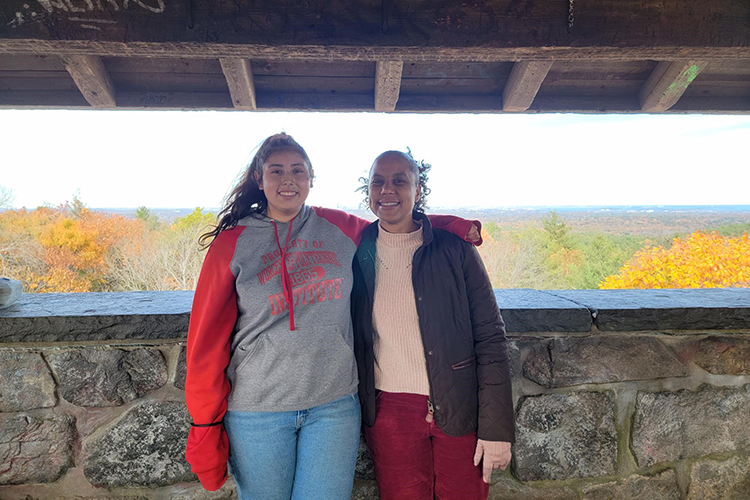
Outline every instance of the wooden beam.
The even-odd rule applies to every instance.
[[[641,110],[647,112],[660,112],[668,110],[675,105],[690,84],[705,67],[707,62],[701,61],[673,61],[669,62],[663,61],[658,64],[644,84],[639,93],[639,98],[641,105]]]
[[[256,93],[251,65],[250,61],[246,59],[227,59],[221,58],[220,63],[225,76],[234,107],[241,110],[256,110]]]
[[[750,2],[743,0],[694,0],[687,9],[684,0],[577,0],[574,30],[568,31],[567,8],[561,10],[561,0],[493,0],[458,3],[446,0],[403,2],[363,2],[356,10],[345,0],[300,3],[292,0],[237,0],[220,2],[221,8],[216,8],[216,0],[37,0],[1,0],[0,5],[0,52],[21,51],[40,54],[62,49],[83,50],[89,55],[149,55],[153,57],[184,57],[269,59],[318,57],[330,60],[451,60],[472,61],[575,58],[645,59],[647,54],[669,60],[711,57],[711,53],[728,58],[750,58]]]
[[[342,94],[269,94],[263,93],[258,96],[257,109],[267,111],[373,111],[374,100],[371,94],[346,95]],[[118,109],[209,109],[234,110],[227,92],[135,92],[123,91],[118,93]],[[402,95],[396,112],[413,113],[501,113],[502,109],[497,96],[457,95]],[[637,97],[633,97],[539,96],[525,113],[638,113],[642,113]],[[43,92],[37,91],[0,91],[0,109],[74,109],[91,108],[78,91]],[[750,115],[750,98],[718,98],[685,96],[674,106],[664,113],[673,114],[697,113]]]
[[[465,48],[443,47],[422,47],[324,46],[310,45],[306,46],[286,45],[271,46],[264,44],[216,44],[212,43],[100,42],[65,40],[3,39],[0,35],[0,54],[23,55],[95,55],[103,57],[128,57],[206,59],[239,58],[258,60],[322,62],[398,60],[416,62],[474,62],[483,63],[558,60],[602,61],[676,60],[681,59],[744,61],[750,60],[750,45],[734,47],[661,47],[645,46],[624,48],[607,46],[593,47],[580,46],[520,47],[495,48],[489,47]]]
[[[376,64],[375,87],[374,93],[375,99],[375,111],[390,112],[395,111],[396,105],[399,98],[403,68],[403,61],[378,61]]]
[[[71,55],[61,56],[64,66],[75,82],[85,99],[95,108],[112,108],[116,107],[115,91],[113,83],[109,74],[101,58],[96,56],[82,55],[84,56]]]
[[[503,111],[519,112],[526,111],[532,104],[537,94],[542,83],[546,77],[553,63],[552,61],[529,61],[515,63],[512,70],[503,92]]]

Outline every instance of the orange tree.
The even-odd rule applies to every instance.
[[[603,289],[612,289],[635,288],[639,289],[684,288],[750,287],[750,234],[733,237],[722,236],[717,232],[705,232],[699,231],[689,235],[685,238],[675,238],[672,245],[669,249],[659,246],[645,248],[637,252],[620,270],[617,274],[607,277],[599,286]]]
[[[108,257],[116,247],[138,241],[143,232],[142,222],[120,216],[90,211],[77,198],[73,204],[67,204],[57,208],[44,207],[31,211],[23,209],[6,211],[0,214],[0,269],[6,276],[21,280],[29,292],[72,292],[109,291],[113,287],[108,278],[109,270]]]

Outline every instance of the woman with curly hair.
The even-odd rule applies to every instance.
[[[373,459],[381,500],[486,499],[492,469],[506,467],[511,460],[511,444],[514,440],[513,409],[504,325],[486,271],[475,249],[450,233],[434,228],[424,213],[428,164],[415,161],[411,154],[388,150],[375,159],[365,186],[370,209],[380,219],[365,229],[355,257],[353,308],[355,347],[359,373],[359,392],[365,425],[365,435]]]

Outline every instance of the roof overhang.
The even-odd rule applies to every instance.
[[[200,109],[443,112],[750,113],[750,0],[504,0],[476,2],[383,0],[379,1],[189,0],[4,0],[0,6],[0,108]]]

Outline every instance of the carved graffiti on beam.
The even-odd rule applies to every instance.
[[[27,23],[42,21],[47,16],[54,14],[58,16],[66,16],[69,21],[77,22],[81,28],[102,31],[98,24],[117,24],[112,20],[80,17],[79,14],[94,13],[110,13],[135,9],[144,10],[157,14],[164,13],[166,6],[166,0],[35,0],[35,7],[31,2],[23,4],[23,11],[17,11],[8,26],[16,28]]]

